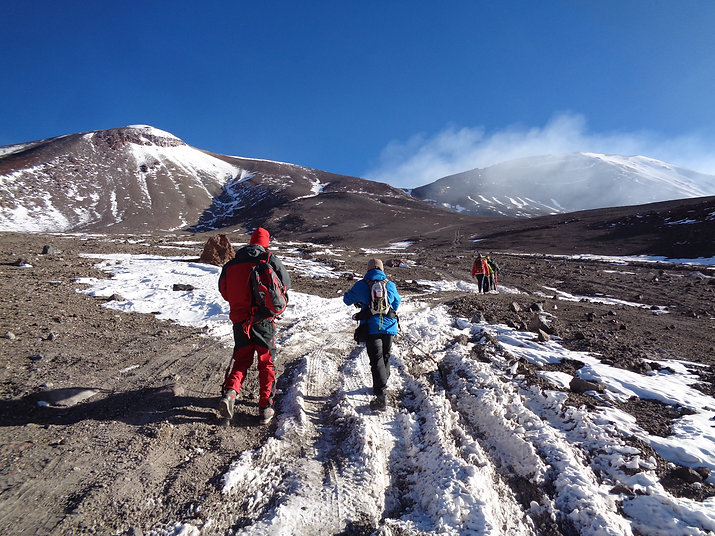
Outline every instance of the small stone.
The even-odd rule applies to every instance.
[[[685,482],[691,483],[702,482],[702,475],[695,470],[688,467],[677,467],[671,474],[676,478]]]
[[[14,340],[17,338],[15,334],[9,331],[4,334],[5,338],[9,340]]]
[[[480,323],[485,322],[485,318],[483,313],[480,311],[476,311],[478,312],[475,312],[471,319],[471,323]]]
[[[569,387],[573,392],[578,393],[584,393],[588,391],[596,391],[601,392],[605,389],[602,386],[596,383],[588,381],[578,377],[574,377],[570,382]]]
[[[188,284],[174,284],[172,288],[173,288],[173,291],[191,291],[195,290],[195,286]]]

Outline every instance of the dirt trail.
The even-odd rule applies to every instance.
[[[248,503],[240,494],[224,494],[222,477],[244,452],[260,452],[279,431],[275,422],[267,427],[255,426],[257,381],[251,374],[237,405],[237,426],[220,427],[214,410],[230,350],[198,329],[181,327],[157,320],[153,315],[124,314],[101,307],[103,300],[76,293],[76,277],[107,277],[92,267],[97,261],[80,257],[79,253],[115,253],[156,254],[165,238],[114,241],[55,236],[3,234],[0,238],[0,320],[0,376],[0,531],[4,534],[121,534],[182,520],[200,525],[209,518],[222,527],[247,527],[260,505]],[[555,286],[575,294],[610,295],[672,309],[670,315],[658,316],[647,310],[586,302],[557,302],[555,326],[567,346],[595,352],[627,368],[656,357],[701,360],[706,389],[712,390],[714,293],[711,281],[689,276],[690,269],[647,265],[608,269],[599,263],[505,256],[500,259],[504,282],[530,293],[513,296],[465,296],[462,292],[436,297],[467,318],[480,309],[489,321],[517,325],[528,317],[509,309],[514,300],[525,308],[536,301],[554,305],[545,287]],[[346,332],[330,341],[284,339],[285,350],[277,364],[279,388],[287,392],[302,375],[306,398],[305,448],[315,448],[322,467],[305,467],[305,475],[318,470],[323,503],[333,505],[329,519],[341,519],[365,498],[344,486],[351,454],[339,438],[356,432],[336,422],[329,410],[340,392],[359,390],[367,380],[356,367],[348,327]],[[457,274],[467,273],[471,262],[467,252],[450,252],[451,266],[426,252],[414,268],[389,268],[402,293],[410,291],[416,279],[431,277],[435,270]],[[295,279],[298,289],[331,296],[351,283],[341,280],[320,281]],[[69,394],[88,395],[90,389],[98,391],[81,403],[64,407],[46,407],[38,403]],[[359,383],[342,385],[315,376],[332,362],[338,375]],[[670,416],[634,406],[637,418],[662,422],[666,430]],[[199,254],[179,247],[159,250],[162,255]],[[395,513],[406,507],[393,496],[384,511]],[[391,484],[397,491],[405,473],[418,468],[405,466],[401,475],[393,474]],[[360,274],[364,267],[362,259],[346,262],[346,267]],[[369,526],[369,519],[354,521],[355,534]],[[60,250],[56,254],[40,254],[47,243]],[[17,266],[18,259],[25,259],[33,268]],[[326,448],[337,437],[340,448]],[[681,484],[682,494],[694,493]],[[370,463],[387,463],[376,456]]]

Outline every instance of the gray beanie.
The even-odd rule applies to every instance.
[[[384,271],[383,264],[381,260],[376,258],[373,258],[368,261],[367,269],[369,270],[376,269],[383,271]]]

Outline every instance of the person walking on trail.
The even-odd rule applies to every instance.
[[[356,305],[362,310],[354,317],[360,320],[360,324],[367,327],[367,333],[364,340],[369,358],[372,376],[372,386],[374,398],[370,403],[371,408],[380,410],[385,408],[387,404],[386,391],[387,382],[390,375],[390,354],[393,336],[398,333],[398,321],[396,312],[401,302],[401,298],[393,281],[388,281],[381,260],[374,258],[369,260],[366,272],[362,280],[358,281],[343,295],[343,300],[346,305]]]
[[[223,266],[219,279],[219,290],[222,296],[230,305],[229,317],[233,325],[234,340],[235,344],[232,357],[232,365],[223,385],[223,396],[219,403],[219,412],[222,417],[229,419],[233,417],[236,398],[256,355],[259,381],[259,417],[262,423],[268,423],[275,413],[273,407],[273,397],[275,393],[275,373],[274,369],[275,343],[275,317],[267,308],[257,306],[251,279],[255,268],[260,262],[266,262],[283,285],[287,303],[287,291],[291,286],[290,276],[278,257],[268,251],[270,236],[267,230],[259,227],[253,231],[249,244],[239,249],[233,259]]]
[[[490,270],[489,280],[489,290],[496,292],[498,291],[497,284],[498,286],[498,275],[500,270],[498,265],[492,258],[489,253],[486,257],[486,261],[488,266]]]
[[[478,286],[478,293],[482,293],[486,291],[486,286],[488,283],[487,279],[489,274],[489,268],[485,258],[479,252],[473,263],[471,274],[472,274],[472,278],[476,278]]]

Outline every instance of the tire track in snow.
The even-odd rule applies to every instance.
[[[398,369],[403,379],[403,409],[396,415],[398,444],[392,453],[391,460],[394,483],[391,510],[384,524],[414,533],[459,534],[514,534],[533,534],[533,527],[511,492],[498,476],[494,467],[477,442],[463,431],[459,416],[452,408],[441,387],[441,379],[437,372],[424,374],[424,367],[406,365],[406,361],[417,359],[416,355],[410,356],[404,343],[396,352]],[[444,329],[430,311],[422,310],[401,317],[402,328],[410,339],[417,340],[430,351],[447,343],[451,329]],[[409,331],[413,324],[420,326],[421,332]],[[417,370],[417,375],[410,374],[409,370]]]
[[[456,345],[443,356],[442,365],[448,371],[449,397],[467,425],[467,431],[480,441],[503,474],[514,475],[530,483],[532,492],[540,488],[553,490],[548,494],[535,495],[530,510],[531,515],[542,524],[551,525],[550,530],[557,530],[554,521],[566,532],[575,530],[582,535],[632,535],[630,525],[617,511],[616,497],[609,493],[610,485],[600,482],[588,459],[588,454],[579,446],[583,441],[568,437],[558,425],[562,418],[558,416],[561,406],[559,397],[535,390],[521,389],[505,380],[510,366],[507,359],[501,358],[501,370],[498,356],[490,363],[479,362],[470,357],[467,347]]]
[[[271,500],[246,505],[244,517],[252,523],[236,531],[237,534],[325,534],[341,532],[345,525],[345,511],[350,508],[350,486],[345,485],[334,463],[325,457],[326,446],[323,437],[330,434],[330,427],[325,424],[325,409],[339,380],[338,367],[348,354],[351,346],[351,325],[348,317],[336,330],[334,318],[322,320],[314,315],[299,316],[294,312],[292,325],[288,326],[282,343],[281,358],[290,361],[295,360],[291,383],[280,400],[276,437],[271,439],[253,455],[245,453],[233,464],[224,478],[224,494],[238,496],[271,496]],[[272,467],[281,468],[274,478],[246,481],[244,474],[260,474]],[[336,300],[324,300],[324,309],[344,312],[345,306]],[[295,309],[302,309],[300,302]],[[326,338],[325,334],[335,332]]]

